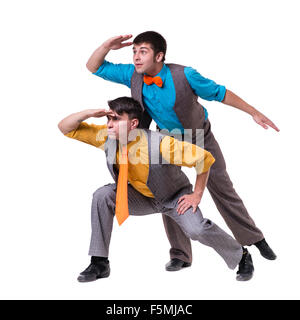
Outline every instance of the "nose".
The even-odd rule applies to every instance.
[[[139,61],[140,59],[140,54],[137,52],[136,52],[133,57],[134,61]]]
[[[109,129],[113,127],[112,120],[110,119],[108,119],[107,124],[107,126]]]

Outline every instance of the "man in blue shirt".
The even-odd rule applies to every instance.
[[[255,245],[266,259],[274,260],[276,256],[265,240],[263,234],[256,226],[233,187],[227,172],[225,162],[220,148],[211,131],[206,109],[196,101],[198,96],[206,100],[215,100],[239,109],[251,115],[256,123],[267,129],[270,125],[274,130],[279,131],[275,124],[255,108],[251,106],[231,91],[209,79],[205,78],[193,68],[164,63],[167,45],[165,40],[158,32],[148,31],[137,36],[133,42],[128,41],[133,35],[118,36],[108,39],[93,53],[87,63],[87,69],[100,78],[125,85],[131,89],[132,96],[145,107],[145,119],[144,126],[148,127],[152,118],[159,128],[171,131],[175,129],[183,133],[185,129],[204,129],[204,147],[215,157],[216,161],[212,168],[207,187],[220,213],[238,241],[243,245]],[[167,271],[176,271],[191,265],[192,255],[190,241],[169,217],[163,217],[165,227],[171,246],[170,254],[171,259],[166,266]],[[104,59],[110,50],[117,50],[133,44],[133,64],[114,64]],[[198,204],[202,194],[184,202],[186,207]]]

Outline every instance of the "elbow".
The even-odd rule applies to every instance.
[[[86,68],[92,73],[94,73],[98,70],[90,64],[89,61],[86,63]]]
[[[64,134],[68,133],[66,132],[62,123],[62,122],[61,120],[58,124],[58,129]]]
[[[89,62],[86,63],[86,68],[91,72],[92,72],[90,68]]]

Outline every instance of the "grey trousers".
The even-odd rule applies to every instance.
[[[236,192],[226,170],[226,164],[220,148],[211,131],[211,126],[208,119],[204,124],[204,149],[210,152],[215,157],[215,162],[210,169],[210,173],[207,184],[207,187],[217,208],[236,239],[241,245],[250,245],[263,239],[264,237],[261,231],[256,226],[254,222],[248,213],[242,201]],[[170,254],[171,259],[174,258],[178,258],[186,262],[192,262],[192,252],[190,240],[176,223],[167,215],[163,215],[163,220],[166,232],[171,245]]]
[[[212,247],[224,260],[230,269],[234,269],[240,261],[242,256],[242,246],[234,239],[210,220],[204,219],[199,208],[194,214],[191,208],[182,215],[178,215],[176,210],[177,206],[172,208],[163,207],[156,199],[146,197],[137,191],[130,185],[128,185],[128,203],[130,215],[136,215],[138,216],[160,212],[174,221],[182,230],[186,237],[196,240],[205,245]],[[108,257],[109,253],[109,248],[114,219],[116,195],[116,184],[109,184],[97,189],[93,195],[91,214],[92,233],[89,251],[89,255],[96,256]]]

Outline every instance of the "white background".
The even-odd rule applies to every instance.
[[[5,299],[299,299],[299,271],[299,135],[299,18],[298,1],[155,1],[74,1],[2,1],[0,9],[1,49],[0,69],[1,85],[1,149],[0,298]],[[120,229],[115,223],[112,237],[110,257],[112,272],[109,278],[86,284],[77,283],[76,277],[89,264],[88,249],[90,237],[90,206],[93,192],[99,187],[112,181],[106,168],[104,154],[98,149],[64,137],[57,128],[57,123],[68,114],[88,108],[106,107],[106,101],[130,93],[127,87],[108,82],[92,75],[85,66],[90,55],[104,40],[115,35],[131,33],[135,36],[146,30],[159,31],[168,41],[167,61],[195,67],[203,75],[232,90],[275,122],[281,131],[265,130],[256,124],[249,115],[221,103],[202,101],[208,111],[213,131],[222,148],[232,181],[252,217],[265,234],[267,240],[278,256],[276,261],[264,260],[254,246],[250,248],[255,266],[255,274],[251,281],[242,283],[235,280],[235,271],[228,270],[222,259],[211,249],[193,241],[194,262],[191,268],[172,273],[165,271],[164,266],[169,259],[169,244],[165,234],[160,214],[143,217],[130,217]],[[203,214],[230,232],[206,191],[201,204]],[[107,59],[114,62],[131,63],[131,47],[109,53]],[[185,170],[194,183],[194,170]],[[94,119],[96,123],[104,123],[103,119]]]

